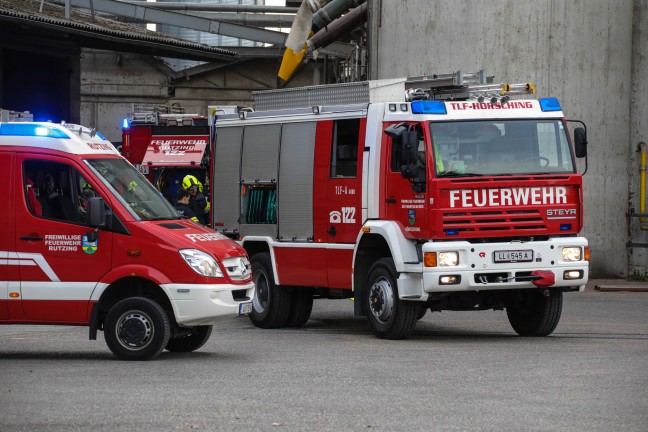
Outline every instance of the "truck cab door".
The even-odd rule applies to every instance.
[[[364,142],[366,118],[347,118],[326,122],[321,122],[318,126],[318,138],[316,159],[315,206],[323,206],[320,211],[316,210],[319,219],[316,223],[316,231],[329,245],[326,251],[328,286],[335,288],[351,288],[351,271],[353,248],[363,222],[362,211],[362,158],[364,151]]]
[[[16,178],[23,183],[33,178],[36,201],[29,200],[24,194],[16,198],[16,257],[19,263],[20,275],[20,299],[25,320],[30,322],[75,324],[84,325],[89,321],[92,293],[103,276],[111,268],[112,232],[100,230],[96,244],[87,241],[87,234],[93,230],[86,225],[85,202],[92,196],[98,195],[97,185],[70,160],[54,156],[18,155],[16,167],[22,167],[22,174]]]
[[[393,139],[383,133],[383,158],[382,171],[384,175],[384,188],[382,188],[380,208],[385,219],[397,222],[406,237],[415,238],[428,238],[428,212],[427,208],[428,196],[428,159],[429,151],[426,138],[427,132],[420,124],[413,123],[407,125],[408,129],[417,133],[416,161],[409,161],[417,165],[417,174],[415,178],[405,178],[402,173],[403,167],[408,162],[403,154],[402,143],[400,139]]]
[[[9,254],[15,251],[15,238],[13,234],[15,207],[14,201],[16,193],[15,192],[17,186],[14,179],[14,157],[13,153],[0,153],[0,165],[5,171],[3,174],[9,182],[4,187],[0,189],[0,202],[3,202],[6,206],[0,213],[0,321],[6,321],[9,317],[9,303],[11,299],[9,296],[10,288],[10,283],[15,284],[18,279],[17,276],[18,271],[17,267],[10,268]],[[10,278],[10,273],[14,276]]]

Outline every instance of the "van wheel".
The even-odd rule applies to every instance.
[[[207,342],[211,335],[212,331],[212,325],[207,326],[199,326],[193,327],[190,335],[183,336],[175,338],[170,338],[165,349],[171,352],[192,352],[202,347]]]
[[[286,325],[288,327],[301,327],[305,325],[309,319],[312,311],[313,303],[313,291],[311,288],[295,287],[291,297],[291,305],[288,319]]]
[[[104,336],[109,349],[120,358],[128,360],[148,360],[154,358],[160,354],[168,343],[170,336],[170,325],[168,316],[159,304],[147,298],[141,297],[134,297],[125,299],[117,303],[109,310],[104,323]]]
[[[521,336],[546,336],[552,333],[557,326],[561,316],[563,299],[562,291],[550,290],[548,296],[543,295],[545,290],[522,290],[511,294],[507,301],[506,309],[509,321],[513,329]]]
[[[397,272],[392,258],[382,258],[373,264],[369,272],[369,276],[367,280],[365,300],[367,317],[374,332],[378,338],[387,339],[404,339],[410,336],[416,324],[420,311],[418,302],[403,301],[399,299],[397,285]]]
[[[290,310],[291,300],[291,296],[284,287],[275,285],[270,256],[268,253],[260,253],[252,257],[251,264],[255,289],[255,293],[252,310],[250,314],[250,318],[254,325],[261,328],[278,328],[284,326],[287,322]]]

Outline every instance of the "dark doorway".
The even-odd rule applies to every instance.
[[[0,107],[16,111],[30,111],[33,115],[35,121],[70,122],[78,122],[78,113],[71,112],[71,85],[72,79],[75,74],[74,61],[78,61],[78,56],[51,56],[39,53],[13,50],[4,48],[1,55],[2,61]]]

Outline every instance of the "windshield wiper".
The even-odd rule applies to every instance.
[[[443,177],[461,177],[484,176],[484,174],[459,172],[454,170],[450,171],[447,171],[440,174],[436,177],[442,178]]]

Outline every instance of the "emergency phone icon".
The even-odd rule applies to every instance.
[[[342,207],[341,212],[336,210],[330,212],[330,216],[329,223],[347,223],[352,224],[356,222],[355,218],[355,214],[356,210],[355,207]]]

